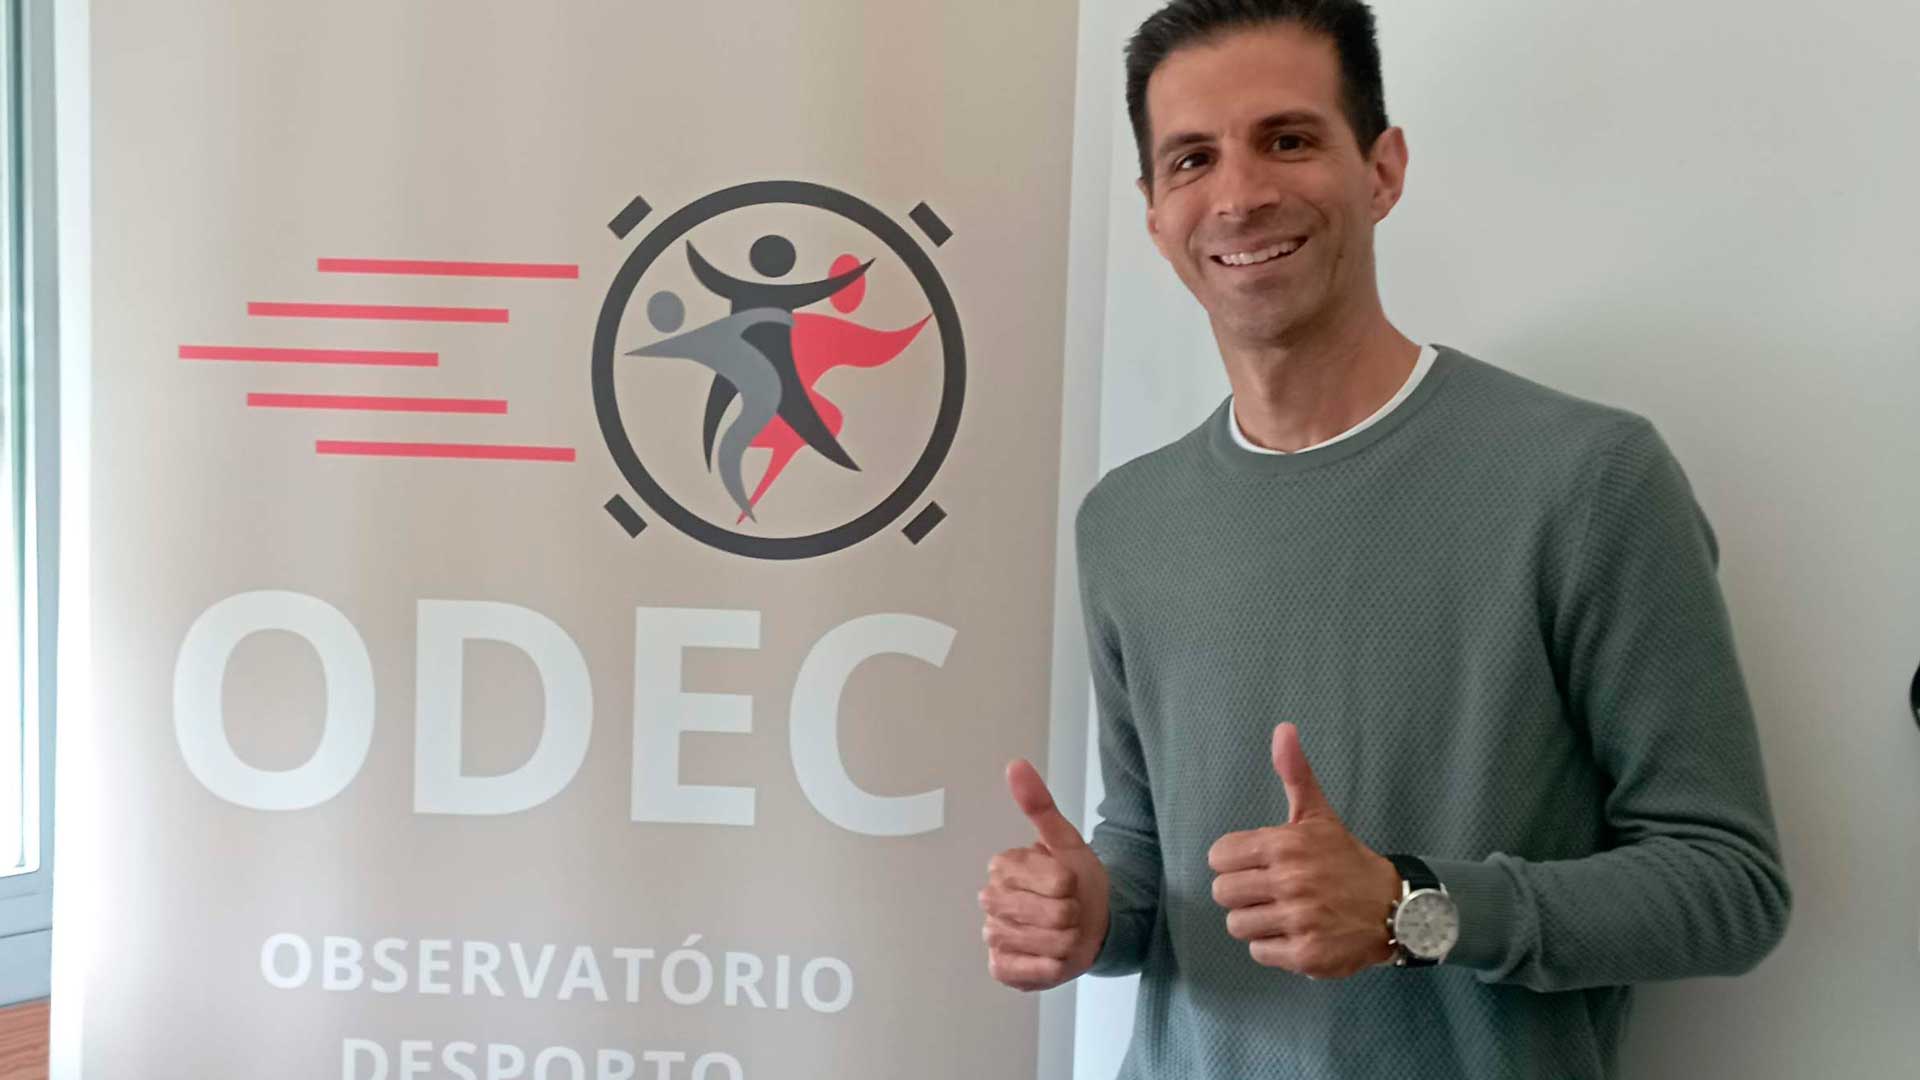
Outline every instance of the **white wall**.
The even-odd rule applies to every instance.
[[[1753,975],[1642,987],[1621,1072],[1630,1077],[1737,1076],[1752,1080],[1913,1075],[1920,1058],[1920,841],[1920,737],[1904,701],[1920,650],[1920,260],[1920,60],[1920,7],[1907,0],[1869,0],[1821,10],[1783,0],[1616,0],[1378,0],[1390,114],[1408,133],[1412,163],[1405,198],[1377,235],[1388,315],[1415,340],[1443,342],[1560,388],[1648,415],[1675,449],[1721,539],[1721,575],[1756,710],[1797,908],[1786,942]],[[1106,121],[1110,163],[1100,462],[1106,469],[1188,431],[1227,391],[1215,349],[1198,309],[1146,241],[1116,57],[1124,38],[1159,0],[1083,0],[1082,66],[1110,73],[1106,90],[1079,103]],[[1111,1078],[1130,1035],[1132,980],[1082,980],[1075,1078]],[[1088,806],[1099,800],[1097,770],[1090,770]]]

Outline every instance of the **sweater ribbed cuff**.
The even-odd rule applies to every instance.
[[[1514,928],[1516,907],[1513,882],[1507,871],[1492,861],[1473,861],[1426,859],[1427,864],[1455,902],[1459,914],[1460,928],[1458,941],[1446,960],[1447,964],[1487,971],[1500,969],[1509,958]]]
[[[1150,929],[1146,920],[1137,915],[1110,912],[1106,939],[1088,974],[1098,977],[1112,977],[1133,974],[1141,970],[1146,948],[1146,936]]]

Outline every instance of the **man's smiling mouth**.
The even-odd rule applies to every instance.
[[[1297,237],[1263,247],[1242,251],[1209,256],[1217,264],[1233,267],[1243,267],[1256,266],[1286,257],[1298,251],[1307,241],[1307,237]]]

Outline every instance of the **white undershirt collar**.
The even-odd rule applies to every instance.
[[[1252,442],[1244,433],[1233,410],[1231,396],[1226,411],[1229,430],[1236,444],[1243,449],[1260,454],[1279,455],[1304,453],[1339,442],[1364,430],[1386,416],[1412,393],[1437,359],[1437,352],[1431,344],[1421,348],[1415,367],[1396,394],[1372,414],[1349,429],[1321,442],[1293,451],[1283,451],[1260,446]]]

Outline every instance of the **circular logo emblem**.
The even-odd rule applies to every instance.
[[[925,494],[953,445],[964,401],[966,374],[962,328],[952,297],[931,257],[905,228],[867,202],[830,187],[798,180],[745,183],[706,195],[667,217],[644,236],[616,274],[601,308],[593,341],[592,378],[597,421],[609,452],[635,495],[657,516],[688,537],[732,554],[763,559],[800,559],[829,554],[866,540],[897,521]],[[861,468],[839,442],[842,413],[812,386],[824,371],[836,366],[879,367],[909,346],[931,322],[941,351],[938,402],[925,443],[898,485],[850,519],[805,535],[765,536],[743,530],[743,523],[757,521],[757,501],[795,454],[815,453],[857,478]],[[617,391],[616,374],[629,364],[660,362],[657,357],[700,366],[709,382],[701,429],[706,468],[738,513],[737,520],[712,521],[676,499],[642,459]],[[871,258],[843,254],[818,275],[795,274],[796,246],[780,231],[759,236],[748,249],[752,277],[726,270],[728,251],[703,252],[688,234],[751,207],[763,223],[768,212],[826,213],[879,242]],[[846,318],[803,310],[828,301],[841,315],[856,309],[866,294],[867,274],[889,256],[912,277],[928,313],[918,324],[897,330],[874,330]],[[732,314],[688,328],[685,298],[665,288],[634,304],[636,290],[668,253],[683,253],[696,286],[727,304]],[[909,216],[938,247],[951,233],[923,203]],[[750,448],[771,451],[757,490],[748,488],[741,461]],[[645,526],[639,515],[617,495],[606,508],[634,536]],[[931,503],[905,531],[916,544],[945,513]],[[648,211],[643,200],[638,200],[611,226],[621,234]]]

